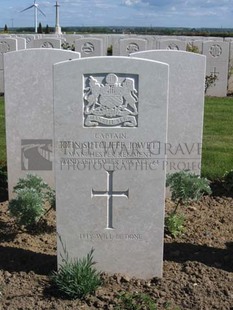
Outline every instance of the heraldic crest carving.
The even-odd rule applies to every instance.
[[[86,84],[84,88],[84,127],[138,127],[138,93],[135,87],[135,79],[126,77],[119,83],[119,78],[116,74],[110,73],[103,78],[88,76],[86,80]]]

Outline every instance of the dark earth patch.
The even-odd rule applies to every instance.
[[[48,214],[46,223],[43,223],[41,229],[30,234],[25,231],[20,231],[15,227],[14,222],[9,216],[7,209],[8,201],[0,204],[0,310],[31,309],[35,310],[46,309],[114,309],[119,303],[118,294],[124,292],[135,294],[145,293],[150,296],[160,309],[176,310],[180,309],[205,310],[215,309],[222,310],[233,310],[233,197],[205,196],[200,202],[192,203],[189,207],[180,209],[185,217],[185,231],[180,237],[175,239],[165,234],[164,255],[164,272],[162,280],[154,278],[147,281],[128,277],[120,274],[111,275],[103,274],[104,285],[97,290],[94,296],[88,296],[85,301],[63,299],[49,283],[49,275],[56,267],[56,249],[55,212]],[[174,207],[171,201],[167,199],[166,206],[167,212]]]

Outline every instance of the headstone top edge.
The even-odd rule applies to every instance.
[[[80,53],[78,52],[66,50],[64,50],[56,48],[31,48],[27,49],[19,50],[15,51],[11,51],[7,53],[4,54],[4,57],[10,57],[10,55],[14,55],[15,54],[20,55],[18,54],[23,54],[27,53],[27,54],[35,52],[45,53],[49,51],[49,53],[56,53],[58,50],[61,53],[65,53],[75,55],[79,55],[81,57]]]
[[[99,62],[103,62],[103,61],[111,63],[111,61],[123,60],[127,62],[131,62],[133,57],[133,59],[134,61],[148,63],[155,63],[161,65],[165,66],[163,67],[168,67],[170,66],[166,63],[149,59],[144,59],[135,57],[121,56],[94,56],[96,57],[85,58],[73,59],[70,61],[68,60],[56,63],[55,65],[54,63],[54,67],[60,66],[70,62],[74,63],[75,62],[87,62],[91,64],[92,61],[93,63],[98,60]],[[106,71],[104,70],[103,70],[104,72]]]
[[[201,55],[203,54],[196,53],[180,50],[176,50],[158,49],[154,49],[156,50],[151,50],[141,51],[129,54],[131,58],[133,56],[135,59],[136,57],[136,55],[145,54],[145,55],[148,54],[148,55],[154,53],[164,53],[169,54],[173,53],[174,55],[176,52],[177,56],[178,54],[182,55],[182,58],[185,55],[189,56],[202,58],[206,58],[206,55]]]

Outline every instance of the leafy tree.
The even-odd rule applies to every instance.
[[[42,33],[41,34],[43,33],[42,25],[40,21],[38,28],[38,33]]]
[[[48,34],[50,33],[50,29],[47,23],[45,30],[45,33]]]
[[[5,24],[4,28],[4,32],[8,32],[8,28],[6,24]]]

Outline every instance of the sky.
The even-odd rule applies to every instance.
[[[200,28],[204,27],[217,28],[233,28],[233,0],[60,0],[60,26],[131,26],[154,27],[177,27]],[[8,28],[34,26],[34,8],[24,12],[20,12],[34,3],[34,0],[0,0],[0,26],[2,29],[6,23]],[[55,0],[35,0],[39,7],[44,13],[46,17],[38,12],[38,22],[41,22],[42,26],[48,25],[52,28],[55,24]]]

